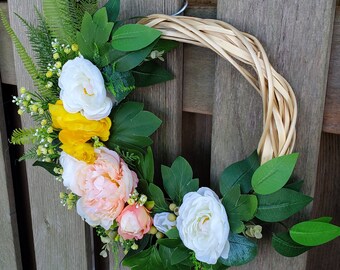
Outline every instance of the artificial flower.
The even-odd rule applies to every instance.
[[[110,115],[113,104],[112,100],[107,95],[103,77],[99,69],[88,60],[78,56],[77,58],[67,61],[62,68],[58,83],[61,90],[60,93],[60,99],[63,101],[66,111],[70,113],[75,113],[79,112],[90,120],[100,120]]]
[[[156,213],[153,219],[154,226],[158,229],[157,230],[165,234],[166,232],[176,226],[176,221],[170,221],[168,218],[171,213],[167,212],[161,212],[163,213]]]
[[[138,180],[136,173],[130,170],[125,162],[121,159],[117,153],[104,147],[95,148],[96,158],[94,164],[87,164],[85,168],[83,168],[81,172],[76,172],[76,166],[74,169],[74,173],[76,176],[69,174],[70,179],[66,179],[67,182],[76,181],[78,182],[69,186],[77,186],[81,191],[80,196],[82,196],[77,203],[77,212],[89,225],[94,226],[100,225],[107,230],[110,228],[114,221],[122,211],[130,195],[137,186]]]
[[[117,219],[117,221],[119,224],[118,233],[122,238],[126,240],[130,239],[134,239],[138,240],[143,238],[144,234],[148,233],[151,227],[152,223],[152,219],[150,215],[148,210],[143,206],[136,204],[132,205],[127,205]]]
[[[216,264],[219,257],[227,259],[228,257],[230,246],[228,239],[230,229],[227,215],[225,209],[219,199],[215,192],[208,188],[201,188],[196,192],[191,192],[186,194],[183,199],[183,203],[180,207],[179,211],[179,215],[177,219],[177,226],[181,240],[186,247],[194,251],[197,260],[210,264]]]

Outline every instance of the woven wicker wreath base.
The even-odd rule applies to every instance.
[[[257,91],[261,95],[263,103],[263,130],[261,138],[258,145],[258,152],[261,157],[261,164],[273,158],[291,153],[294,147],[296,136],[296,131],[297,107],[296,98],[293,90],[289,83],[273,68],[262,45],[254,36],[240,31],[231,25],[222,21],[183,16],[176,17],[159,14],[155,14],[142,19],[139,23],[159,30],[163,33],[162,38],[209,48],[228,61],[238,70]],[[248,71],[247,66],[252,67],[257,76],[255,77]]]

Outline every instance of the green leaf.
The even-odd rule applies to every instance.
[[[148,181],[150,183],[152,183],[154,178],[154,159],[152,149],[153,148],[149,147],[148,146],[146,154],[142,160],[141,161],[140,167],[141,167],[144,179]]]
[[[148,199],[154,201],[155,205],[152,211],[155,213],[160,213],[169,211],[169,209],[168,205],[165,200],[164,195],[161,189],[157,186],[152,183],[150,183],[149,186],[149,191],[151,198]]]
[[[35,161],[33,164],[33,166],[38,166],[43,168],[49,172],[51,174],[55,176],[60,176],[60,175],[55,173],[54,170],[55,167],[58,167],[58,165],[54,163],[48,162]]]
[[[179,239],[170,239],[164,238],[166,239],[159,239],[158,238],[157,243],[160,245],[170,248],[176,248],[180,245],[183,245],[182,241]]]
[[[314,199],[293,190],[282,188],[282,189],[272,194],[268,195],[257,195],[258,201],[259,203],[257,212],[256,217],[261,220],[268,222],[277,222],[282,221],[288,218],[298,212],[311,202]]]
[[[127,52],[113,51],[111,57],[113,60],[113,65],[116,71],[121,72],[125,72],[133,69],[143,62],[153,49],[156,43],[156,40],[155,42],[144,48],[140,50],[131,52]]]
[[[307,247],[299,244],[293,241],[288,232],[283,232],[285,233],[274,234],[272,238],[272,245],[277,252],[282,255],[286,257],[293,257],[298,256],[307,251],[311,249],[311,247]]]
[[[158,251],[156,247],[152,246],[150,248],[130,257],[124,259],[122,263],[123,263],[123,265],[131,268],[131,270],[141,270],[139,269],[148,270],[163,269],[162,261]]]
[[[171,40],[159,39],[159,40],[156,45],[155,44],[154,50],[158,50],[157,51],[166,53],[172,50],[177,48],[179,44],[178,42]]]
[[[170,270],[191,270],[191,267],[182,263],[186,262],[184,260],[181,264],[171,265],[171,260],[174,249],[168,248],[164,246],[160,246],[159,249],[159,253],[162,260],[163,266],[162,270],[163,269]]]
[[[340,236],[340,227],[335,225],[324,222],[317,221],[311,220],[313,221],[307,221],[299,223],[295,225],[291,228],[289,232],[292,239],[296,242],[302,245],[309,246],[316,246],[321,245],[330,241]]]
[[[176,227],[174,228],[173,228],[169,230],[165,233],[168,238],[172,239],[176,239],[180,238],[178,229]]]
[[[128,24],[124,25],[115,31],[112,37],[112,45],[114,49],[121,51],[128,52],[133,51],[137,51],[146,47],[152,43],[156,40],[162,35],[160,31],[144,25],[138,24]]]
[[[259,158],[256,150],[250,156],[243,160],[239,162],[233,164],[226,168],[223,172],[221,176],[220,185],[220,191],[223,195],[231,188],[236,185],[240,185],[243,193],[248,193],[252,189],[251,182],[252,177],[255,171],[260,165]]]
[[[298,153],[287,155],[272,159],[261,166],[256,170],[252,178],[252,185],[255,192],[259,194],[265,195],[273,193],[277,191],[283,187],[288,181],[292,173],[298,158]]]
[[[178,246],[180,247],[175,248],[174,252],[172,254],[171,261],[171,265],[175,265],[180,263],[184,261],[185,260],[190,257],[190,250],[183,246]]]
[[[171,73],[161,66],[156,63],[152,61],[148,62],[146,62],[139,66],[135,68],[132,72],[133,75],[135,79],[136,85],[138,87],[145,87],[156,84],[164,82],[170,80],[171,80],[175,77]]]
[[[251,261],[256,257],[258,249],[256,243],[241,235],[235,234],[230,234],[229,237],[230,246],[230,250],[229,255],[227,259],[223,259],[222,257],[219,258],[219,262],[227,266],[238,266],[243,265]]]
[[[178,205],[180,205],[185,194],[189,193],[187,192],[197,191],[199,187],[199,179],[193,179],[193,172],[191,167],[189,163],[182,157],[178,157],[172,164],[171,168],[166,166],[162,165],[161,170],[163,180],[163,184],[166,191],[172,200]]]
[[[310,220],[313,221],[321,222],[330,223],[331,222],[333,218],[331,217],[321,217],[316,219]]]
[[[292,183],[285,185],[285,189],[286,188],[297,191],[298,192],[300,192],[304,182],[303,180],[298,180],[300,181],[296,181]]]
[[[127,102],[120,105],[111,113],[110,117],[113,123],[110,132],[110,137],[107,143],[110,148],[114,149],[116,145],[125,148],[129,148],[138,150],[143,151],[144,148],[151,145],[153,141],[148,137],[151,135],[157,130],[161,123],[161,120],[153,114],[151,112],[143,111],[143,104],[135,102]]]
[[[135,80],[131,72],[114,72],[112,66],[108,66],[104,68],[102,73],[105,80],[106,89],[113,94],[113,95],[118,104],[119,103],[124,100],[127,96],[129,94],[136,88],[135,85]]]
[[[106,7],[109,20],[109,21],[114,22],[116,21],[119,15],[120,11],[120,0],[110,0],[106,3],[105,7]]]

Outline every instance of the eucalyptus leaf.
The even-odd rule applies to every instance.
[[[307,251],[311,249],[311,247],[307,247],[299,244],[293,241],[288,232],[286,232],[282,233],[274,234],[272,240],[272,245],[277,252],[282,255],[286,257],[294,257],[298,256]]]
[[[243,160],[233,164],[226,168],[223,172],[221,176],[220,185],[220,191],[223,195],[231,188],[236,185],[240,185],[243,193],[248,193],[252,189],[251,182],[252,177],[255,171],[260,165],[259,158],[256,150],[250,156]]]
[[[161,36],[161,32],[155,29],[144,25],[138,24],[126,24],[116,30],[112,36],[112,44],[113,48],[117,50],[126,52],[137,51],[146,47],[152,43],[156,40]]]
[[[163,181],[163,185],[166,191],[172,200],[178,205],[180,205],[185,194],[193,191],[197,191],[199,187],[199,183],[198,179],[193,179],[193,172],[191,167],[189,163],[182,157],[178,157],[172,164],[171,168],[166,166],[162,165],[161,170]]]
[[[122,263],[123,265],[131,268],[131,270],[141,270],[139,269],[148,270],[163,269],[163,266],[161,258],[157,249],[155,246],[150,247],[150,248],[139,253],[124,259]]]
[[[316,246],[324,244],[340,236],[340,227],[321,221],[310,220],[312,221],[307,221],[299,223],[293,226],[289,231],[291,238],[296,242],[302,245],[309,246]]]
[[[297,152],[292,154],[283,156],[270,160],[264,164],[259,167],[255,172],[252,178],[252,185],[255,192],[259,194],[264,195],[270,194],[275,192],[282,188],[288,181],[293,171],[298,158]]]
[[[257,195],[258,201],[259,202],[258,209],[256,215],[257,218],[263,221],[270,222],[277,222],[282,221],[288,218],[301,210],[314,199],[312,198],[290,189],[282,188],[282,189],[274,193],[267,195]]]
[[[161,189],[157,186],[152,183],[150,183],[149,186],[149,192],[151,197],[148,199],[152,199],[150,200],[154,201],[155,205],[153,209],[153,212],[156,213],[160,213],[169,211],[168,205],[165,200],[164,195]]]
[[[251,261],[256,257],[258,250],[256,242],[253,241],[241,235],[231,233],[229,236],[230,249],[228,258],[227,259],[223,259],[222,257],[219,258],[219,262],[227,266],[238,266],[243,265],[250,262]]]

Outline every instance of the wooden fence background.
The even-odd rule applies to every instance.
[[[187,15],[225,20],[242,30],[257,36],[264,46],[274,67],[288,80],[296,91],[299,107],[297,150],[301,155],[297,171],[298,177],[305,180],[304,192],[315,196],[313,207],[308,208],[299,218],[326,215],[334,216],[334,222],[340,226],[340,107],[340,6],[340,0],[324,0],[190,0],[190,7],[185,11]],[[138,89],[131,98],[144,101],[147,107],[166,122],[154,137],[157,163],[169,164],[177,155],[182,154],[193,166],[195,174],[201,179],[201,183],[215,185],[221,170],[229,164],[243,158],[255,149],[261,133],[261,100],[242,77],[227,63],[205,49],[184,45],[167,57],[167,65],[174,72],[176,79],[165,84],[146,89]],[[58,194],[63,189],[62,185],[40,169],[32,169],[30,162],[19,164],[17,160],[24,149],[7,144],[12,129],[21,124],[10,98],[20,86],[32,87],[32,83],[17,56],[13,51],[11,42],[0,25],[0,72],[1,76],[0,95],[0,154],[0,269],[81,269],[108,270],[112,262],[99,256],[100,242],[89,227],[84,224],[75,212],[67,211],[59,202]],[[261,243],[260,255],[253,263],[237,269],[286,270],[340,269],[340,239],[311,251],[307,254],[291,260],[281,257],[270,248],[268,234]],[[181,5],[181,0],[122,0],[122,17],[160,13],[173,14]],[[24,44],[28,44],[24,29],[14,12],[34,22],[34,5],[41,9],[41,0],[0,0],[0,7],[8,13],[13,27]],[[22,126],[30,125],[29,118],[23,118]]]

